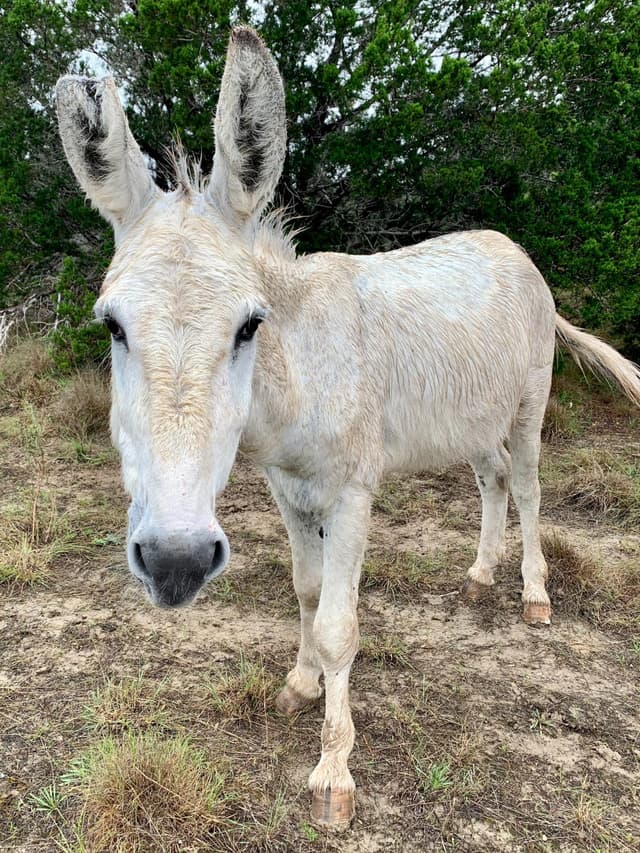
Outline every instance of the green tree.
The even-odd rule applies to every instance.
[[[35,290],[43,289],[53,290],[56,272],[65,254],[81,257],[87,270],[96,265],[106,231],[80,197],[64,160],[57,134],[52,96],[55,81],[60,74],[65,73],[78,50],[78,41],[67,12],[62,5],[31,0],[15,0],[4,5],[0,19],[0,47],[3,59],[0,69],[0,306],[28,297]]]
[[[35,273],[60,268],[64,257],[71,258],[75,282],[83,273],[94,287],[109,251],[107,231],[79,197],[56,140],[51,93],[56,76],[90,55],[106,63],[124,89],[131,126],[164,188],[171,184],[163,149],[174,132],[208,170],[213,156],[212,120],[230,25],[242,21],[258,25],[279,63],[286,85],[290,145],[279,196],[300,217],[302,249],[338,249],[361,252],[391,248],[456,229],[490,227],[504,231],[528,250],[553,288],[563,312],[591,327],[609,328],[631,350],[640,347],[639,135],[640,131],[640,7],[632,0],[443,0],[263,0],[262,4],[227,0],[77,0],[72,4],[16,0],[6,5],[0,24],[0,40],[6,60],[0,72],[0,178],[0,305],[33,289]]]

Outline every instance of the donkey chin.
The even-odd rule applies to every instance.
[[[130,570],[136,579],[142,583],[151,602],[158,607],[166,609],[186,606],[192,602],[201,588],[210,580],[222,573],[228,562],[230,551],[228,540],[223,531],[216,525],[214,529],[184,531],[169,533],[151,530],[137,530],[128,542],[128,560]]]

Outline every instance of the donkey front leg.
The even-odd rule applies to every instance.
[[[285,685],[276,701],[276,706],[281,713],[291,716],[321,696],[322,690],[319,684],[322,668],[315,646],[313,626],[319,601],[322,581],[324,526],[318,518],[298,511],[291,505],[283,494],[270,483],[287,529],[292,553],[294,588],[299,602],[301,629],[301,637],[296,666],[288,673]]]
[[[355,785],[347,765],[354,741],[354,732],[349,703],[349,674],[358,646],[359,636],[357,610],[359,575],[366,542],[371,500],[370,494],[350,487],[342,493],[331,514],[325,531],[322,588],[313,628],[316,650],[324,673],[326,705],[322,737],[322,753],[320,761],[309,778],[309,787],[312,793],[312,818],[320,823],[339,827],[348,825],[355,813]]]

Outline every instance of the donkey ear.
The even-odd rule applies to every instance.
[[[60,134],[67,159],[80,185],[103,216],[113,225],[116,235],[137,217],[159,191],[146,166],[140,149],[132,135],[113,80],[108,78],[101,80],[66,75],[58,81],[56,89],[57,109]]]
[[[233,213],[243,222],[261,213],[272,197],[281,174],[286,150],[286,122],[283,84],[273,57],[257,33],[248,27],[237,27],[231,33],[214,126],[215,132],[215,156],[209,191],[212,200]]]

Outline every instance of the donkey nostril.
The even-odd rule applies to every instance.
[[[220,566],[224,560],[225,554],[225,550],[223,545],[222,540],[217,540],[215,544],[213,557],[211,567],[211,571],[215,572]]]
[[[211,557],[210,568],[205,580],[209,580],[218,575],[223,571],[229,558],[229,546],[225,535],[223,533],[220,538],[215,541],[213,553]]]
[[[150,573],[143,558],[142,554],[142,550],[140,544],[136,542],[134,543],[133,552],[135,561],[138,567],[145,575],[150,576]]]

